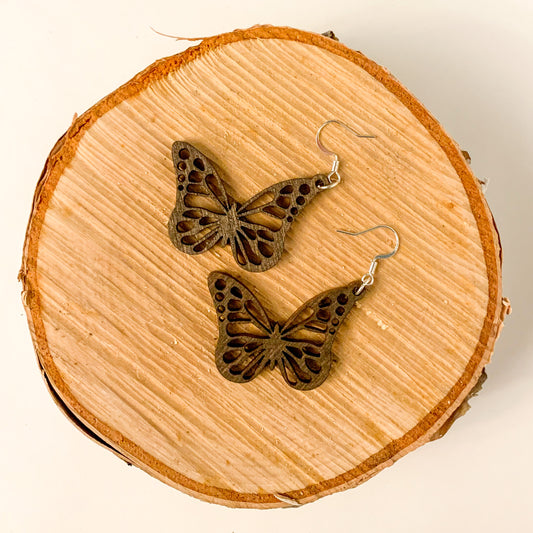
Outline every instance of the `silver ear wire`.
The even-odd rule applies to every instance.
[[[372,260],[368,271],[361,279],[362,283],[361,285],[355,294],[358,295],[363,291],[365,287],[370,286],[374,283],[375,277],[375,272],[379,261],[389,258],[395,255],[399,249],[400,241],[399,236],[396,230],[390,226],[386,225],[377,225],[373,227],[359,232],[353,232],[342,230],[337,230],[337,232],[348,235],[355,236],[362,235],[362,234],[382,228],[392,231],[395,237],[395,245],[392,251],[376,255]]]
[[[326,148],[321,141],[320,136],[323,129],[329,124],[335,123],[345,128],[359,138],[377,138],[373,135],[366,135],[360,134],[348,125],[336,119],[325,121],[318,129],[315,138],[318,148],[326,154],[334,157],[331,170],[327,176],[328,180],[328,183],[323,185],[318,185],[318,189],[329,189],[334,187],[340,183],[341,177],[338,171],[339,165],[340,163],[338,154]]]

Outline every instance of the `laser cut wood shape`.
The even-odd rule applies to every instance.
[[[328,377],[332,359],[331,348],[337,331],[357,300],[361,299],[366,291],[356,295],[361,283],[357,281],[345,286],[328,290],[307,301],[283,324],[273,321],[250,290],[238,280],[223,272],[214,272],[209,275],[208,284],[217,313],[219,328],[219,336],[215,356],[217,368],[226,379],[238,383],[250,382],[265,368],[272,370],[277,366],[287,384],[296,390],[311,390],[319,386]]]
[[[180,54],[158,61],[76,119],[51,152],[35,192],[21,272],[24,300],[38,360],[59,405],[91,438],[98,439],[121,457],[168,484],[204,500],[234,507],[270,508],[287,506],[291,499],[303,503],[358,485],[445,429],[476,384],[491,356],[507,305],[502,304],[500,250],[497,231],[482,192],[459,147],[421,103],[387,71],[360,53],[318,34],[277,27],[263,26],[212,37]],[[307,392],[294,391],[277,373],[265,370],[244,386],[222,378],[213,361],[218,332],[217,317],[206,281],[210,272],[223,270],[235,277],[242,273],[227,245],[194,255],[179,252],[170,242],[167,224],[176,203],[176,174],[170,150],[176,139],[187,140],[227,170],[232,197],[247,199],[275,183],[329,168],[331,161],[312,142],[319,125],[334,117],[377,137],[368,143],[335,126],[324,130],[323,143],[342,154],[343,183],[312,201],[286,234],[283,257],[276,267],[252,278],[254,290],[284,319],[304,302],[331,287],[349,284],[384,244],[384,235],[377,232],[356,238],[335,233],[335,228],[357,231],[385,221],[402,235],[401,253],[380,266],[377,284],[345,319],[332,347],[336,359],[322,385]]]
[[[204,253],[217,244],[230,245],[236,261],[243,269],[254,272],[266,271],[278,262],[282,254],[286,234],[295,218],[303,209],[321,190],[319,186],[327,182],[325,175],[287,180],[268,187],[243,204],[238,203],[227,193],[225,185],[209,159],[189,143],[177,141],[172,145],[172,157],[176,172],[177,188],[176,204],[168,223],[169,234],[173,244],[181,251],[190,254]]]

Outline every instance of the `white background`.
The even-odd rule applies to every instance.
[[[0,199],[2,326],[0,405],[0,532],[236,532],[352,531],[365,532],[533,532],[532,445],[533,436],[532,211],[533,81],[533,11],[531,1],[441,1],[283,0],[268,2],[211,0],[188,2],[156,0],[28,1],[0,0],[1,40],[0,156],[2,193]],[[457,422],[445,438],[422,447],[360,487],[328,497],[299,509],[262,511],[233,510],[195,500],[130,467],[82,435],[55,407],[40,377],[20,299],[20,285],[16,282],[25,230],[35,184],[51,146],[70,124],[74,112],[81,113],[156,59],[178,52],[188,46],[154,34],[148,26],[176,35],[205,36],[259,23],[286,25],[318,32],[332,29],[344,43],[384,65],[424,103],[462,147],[471,153],[475,174],[491,179],[487,196],[500,230],[504,249],[504,294],[510,298],[513,307],[488,370],[489,378],[469,413]]]

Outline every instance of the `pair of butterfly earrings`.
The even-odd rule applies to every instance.
[[[324,147],[320,138],[321,132],[328,124],[336,123],[361,138],[373,138],[373,135],[361,135],[339,120],[328,120],[320,126],[316,134],[316,142],[319,149],[334,157],[330,173],[283,181],[265,189],[244,203],[238,202],[230,196],[213,163],[193,145],[177,140],[172,147],[172,156],[177,178],[176,204],[168,223],[169,236],[175,247],[182,252],[193,255],[206,252],[216,245],[230,245],[236,262],[242,269],[253,272],[263,272],[277,264],[283,252],[285,237],[295,219],[319,193],[337,186],[341,181],[338,155]],[[244,383],[252,380],[266,367],[273,369],[278,366],[286,383],[296,390],[310,390],[319,386],[328,376],[332,362],[331,347],[338,329],[356,302],[364,296],[367,288],[373,284],[378,262],[394,255],[399,248],[399,237],[395,229],[386,225],[379,225],[360,232],[337,231],[350,235],[359,235],[382,227],[392,231],[395,237],[395,245],[392,251],[374,256],[367,273],[361,279],[344,286],[325,291],[306,302],[282,325],[271,319],[251,290],[238,280],[227,273],[216,271],[208,275],[208,284],[217,314],[219,334],[215,355],[216,366],[223,377],[233,382]]]

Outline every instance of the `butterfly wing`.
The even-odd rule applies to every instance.
[[[211,161],[191,144],[181,141],[176,141],[172,147],[172,156],[177,178],[177,187],[176,204],[168,223],[169,236],[175,247],[188,254],[197,254],[205,252],[225,237],[222,222],[234,201],[227,193],[223,183]]]
[[[219,336],[215,354],[216,365],[221,374],[227,379],[234,382],[243,383],[253,380],[271,360],[270,353],[267,342],[272,332],[272,323],[262,306],[248,288],[234,278],[223,272],[212,272],[208,277],[208,285],[217,314],[219,329]]]
[[[284,181],[276,184],[263,190],[237,209],[238,227],[230,242],[234,256],[238,264],[247,271],[260,272],[270,269],[278,262],[283,252],[285,236],[292,223],[305,206],[322,190],[318,186],[325,183],[327,178],[322,174],[307,178],[300,178]]]
[[[320,385],[328,376],[332,362],[331,349],[337,331],[357,300],[365,294],[364,289],[360,295],[355,295],[362,282],[358,281],[348,285],[323,292],[302,305],[289,319],[281,330],[283,344],[282,354],[278,362],[279,367],[285,381],[292,387],[299,390],[310,390]]]

